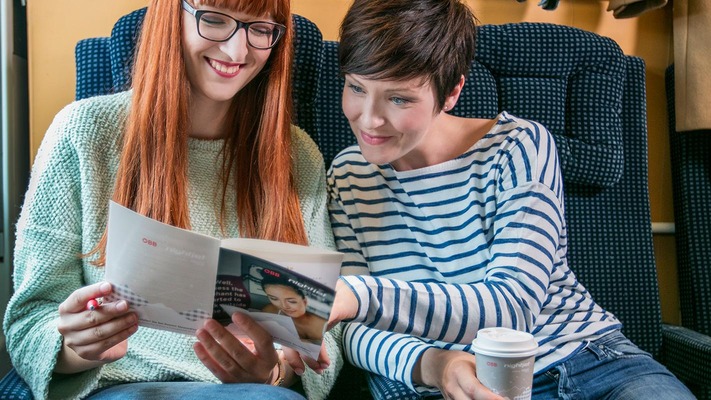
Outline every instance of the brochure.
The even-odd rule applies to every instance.
[[[335,251],[267,240],[238,238],[220,239],[168,225],[139,214],[112,201],[109,207],[108,237],[106,255],[106,280],[115,287],[110,300],[124,299],[137,314],[141,326],[193,335],[206,319],[213,318],[225,325],[237,336],[243,333],[230,321],[233,312],[246,312],[269,332],[277,343],[290,347],[315,359],[318,357],[325,328],[335,295],[335,286],[338,278],[343,255]]]

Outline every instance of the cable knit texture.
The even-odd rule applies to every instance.
[[[62,341],[56,325],[59,304],[77,288],[103,280],[104,269],[95,267],[77,255],[90,251],[97,243],[105,228],[108,206],[113,190],[121,147],[121,138],[130,105],[131,91],[113,95],[91,98],[70,104],[55,117],[36,156],[31,179],[17,228],[14,271],[15,292],[8,306],[3,326],[13,364],[32,389],[35,398],[69,399],[82,398],[97,388],[128,382],[185,380],[219,382],[197,358],[192,349],[195,337],[142,327],[130,338],[127,355],[118,361],[77,374],[61,375],[52,373]],[[189,185],[188,192],[192,230],[217,237],[238,237],[236,212],[228,212],[225,232],[220,231],[218,207],[221,189],[220,175],[222,140],[199,140],[190,138],[189,143]],[[334,245],[326,208],[325,171],[322,157],[316,145],[305,132],[293,126],[295,173],[303,217],[310,245],[332,249]],[[332,365],[320,376],[308,370],[302,378],[307,395],[311,399],[326,398],[342,365],[339,328],[327,333],[325,340]],[[227,204],[234,204],[235,192],[230,191]]]

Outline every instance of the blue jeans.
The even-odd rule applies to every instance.
[[[213,400],[241,399],[258,400],[304,400],[304,398],[296,392],[285,388],[261,384],[219,384],[200,382],[184,382],[147,382],[120,384],[97,391],[87,398],[93,400],[138,400],[187,399],[202,400],[206,399]]]
[[[588,346],[568,360],[546,372],[534,376],[532,400],[550,399],[581,400],[587,399],[628,400],[672,399],[677,400],[695,399],[692,393],[672,374],[648,354],[637,347],[620,332],[614,332],[588,344]]]

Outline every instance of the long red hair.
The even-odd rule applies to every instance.
[[[227,207],[236,207],[240,236],[306,244],[307,240],[293,173],[290,124],[292,115],[291,75],[293,32],[289,0],[202,0],[200,4],[244,12],[253,15],[269,15],[277,22],[287,26],[286,32],[274,48],[265,67],[250,83],[237,93],[232,103],[233,127],[224,144],[221,221],[223,227]],[[118,203],[156,220],[185,229],[191,229],[187,195],[188,139],[190,92],[182,51],[182,6],[180,0],[152,0],[144,20],[135,60],[132,82],[133,92],[113,199]],[[106,232],[103,237],[92,253],[98,253],[96,264],[105,264]],[[236,187],[239,192],[236,204],[225,204],[227,187]]]

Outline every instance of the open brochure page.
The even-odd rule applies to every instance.
[[[109,213],[105,279],[114,286],[115,297],[125,299],[138,316],[139,325],[193,335],[206,319],[211,318],[212,312],[220,243],[218,239],[170,226],[144,216],[111,201]]]
[[[319,353],[330,310],[333,304],[335,294],[333,286],[329,287],[312,279],[264,259],[228,249],[222,247],[216,282],[214,318],[227,326],[230,322],[230,315],[235,312],[249,311],[251,317],[257,321],[273,336],[275,341],[316,359]],[[242,334],[239,327],[232,325],[229,330],[238,335]]]
[[[335,296],[334,291],[343,255],[335,251],[258,239],[219,239],[167,225],[111,202],[109,210],[108,236],[106,260],[106,280],[113,284],[116,293],[111,300],[125,299],[139,317],[139,325],[193,335],[206,319],[214,318],[224,324],[237,336],[243,333],[231,322],[230,315],[235,312],[247,312],[271,334],[276,342],[317,358],[325,327]]]

